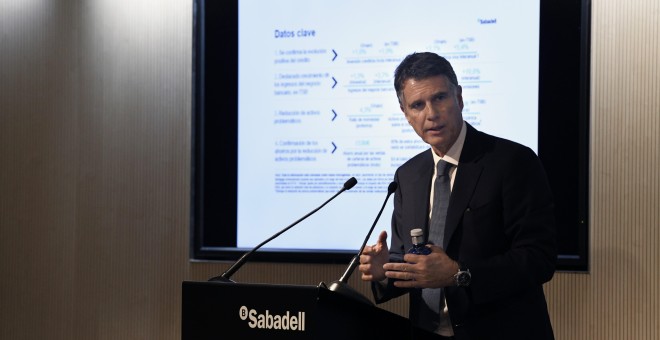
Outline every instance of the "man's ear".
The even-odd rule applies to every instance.
[[[462,94],[462,88],[459,84],[456,88],[456,97],[458,101],[459,106],[462,112],[464,105]]]
[[[404,115],[406,119],[410,126],[411,124],[412,126],[412,123],[409,117],[406,113],[403,107],[404,106],[400,106],[400,108]]]

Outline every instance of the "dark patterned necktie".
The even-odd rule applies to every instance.
[[[453,165],[440,159],[437,164],[437,173],[434,186],[434,195],[430,225],[429,240],[434,244],[443,247],[445,224],[449,199],[451,191],[450,186],[450,180],[449,171]]]
[[[429,230],[429,241],[434,244],[443,247],[445,224],[450,194],[451,192],[449,171],[453,165],[440,159],[437,164],[437,172],[434,185],[434,194],[431,218]],[[429,325],[432,332],[439,327],[440,319],[440,307],[444,306],[442,288],[425,288],[421,291],[424,302],[421,306],[420,315],[420,325]]]

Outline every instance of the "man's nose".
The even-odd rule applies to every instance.
[[[429,103],[426,107],[425,111],[425,115],[426,119],[432,120],[437,119],[440,113],[434,106]]]

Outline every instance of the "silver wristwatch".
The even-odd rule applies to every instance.
[[[470,269],[465,269],[460,263],[459,265],[459,271],[454,275],[454,279],[456,286],[461,287],[466,287],[470,285],[471,281],[471,274],[469,270]]]

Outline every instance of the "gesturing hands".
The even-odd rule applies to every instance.
[[[434,245],[429,245],[432,251],[429,255],[405,254],[403,263],[389,262],[389,251],[387,243],[387,232],[382,230],[375,245],[365,247],[360,258],[359,270],[363,281],[380,281],[388,278],[395,279],[394,285],[403,288],[437,288],[449,286],[454,284],[453,276],[459,271],[459,265],[446,254],[442,248]]]
[[[424,255],[406,254],[404,257],[404,263],[385,263],[383,266],[387,278],[397,279],[393,285],[403,288],[439,288],[449,286],[454,284],[453,276],[458,272],[459,266],[457,262],[453,260],[446,254],[442,248],[434,245],[428,245],[432,251],[429,255]]]

